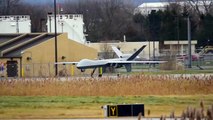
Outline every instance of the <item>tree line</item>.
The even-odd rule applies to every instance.
[[[165,10],[161,11],[153,11],[148,15],[143,15],[139,13],[134,14],[134,10],[136,7],[133,0],[65,0],[59,3],[59,9],[63,8],[63,11],[59,10],[60,14],[83,14],[85,26],[88,34],[87,40],[94,42],[113,40],[123,40],[123,36],[125,35],[127,41],[153,41],[153,40],[162,42],[165,40],[187,40],[187,21],[185,17],[190,16],[191,24],[192,39],[198,40],[198,46],[213,45],[213,2],[206,0],[202,0],[203,4],[203,8],[204,12],[199,9],[198,8],[200,0],[187,0],[185,6],[173,2],[168,5]],[[45,32],[46,25],[46,18],[48,13],[53,13],[53,1],[45,4],[31,4],[27,3],[22,0],[1,0],[0,15],[30,15],[32,23],[32,32]]]
[[[198,9],[198,3],[192,3],[192,1],[188,1],[184,6],[173,2],[166,7],[166,10],[162,11],[161,10],[157,11],[151,11],[151,14],[147,15],[142,15],[139,13],[134,15],[133,18],[135,23],[137,23],[142,34],[138,35],[142,38],[140,39],[151,40],[156,40],[162,42],[165,40],[187,40],[187,17],[190,17],[191,25],[191,31],[192,39],[197,40],[198,40],[198,46],[200,46],[213,45],[213,10],[212,1],[208,6],[205,4],[202,5],[203,9]],[[207,1],[203,1],[204,3]],[[196,1],[199,2],[201,1]]]

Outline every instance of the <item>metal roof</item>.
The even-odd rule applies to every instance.
[[[0,44],[0,49],[1,57],[20,57],[21,55],[21,51],[25,50],[26,49],[41,43],[54,37],[54,34],[50,33],[29,33],[25,34],[0,34],[0,39],[2,42]]]

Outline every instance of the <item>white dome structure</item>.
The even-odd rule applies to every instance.
[[[207,5],[207,6],[211,4],[212,1],[208,1],[202,2],[204,1],[199,1],[194,3],[192,2],[188,3],[190,2],[155,2],[143,3],[137,7],[134,11],[134,14],[141,13],[143,15],[147,15],[151,13],[153,11],[157,11],[161,10],[164,11],[168,5],[175,3],[176,3],[182,6],[189,5],[197,6],[195,5],[197,5],[199,9],[202,13],[205,13],[205,7],[203,6]]]

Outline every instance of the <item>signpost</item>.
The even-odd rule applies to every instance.
[[[105,111],[105,117],[127,117],[138,116],[140,112],[141,113],[143,117],[145,115],[144,112],[144,104],[120,104],[118,105],[106,105],[102,108],[105,108],[104,111],[105,109],[104,113]]]

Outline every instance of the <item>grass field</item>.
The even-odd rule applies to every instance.
[[[103,118],[103,111],[101,108],[102,105],[111,104],[135,103],[144,103],[146,112],[145,115],[147,117],[147,110],[149,109],[151,112],[150,116],[155,116],[165,115],[169,116],[171,111],[175,111],[175,116],[181,116],[182,110],[189,106],[199,108],[199,103],[201,99],[204,100],[205,108],[212,104],[213,99],[213,95],[195,95],[191,96],[127,96],[107,97],[101,96],[97,97],[93,96],[82,97],[56,96],[49,97],[41,96],[4,96],[0,97],[0,118],[58,118]]]
[[[4,80],[0,81],[0,89],[1,87],[0,94],[2,96],[60,96],[126,96],[131,95],[129,96],[148,95],[191,95],[202,94],[204,95],[213,93],[213,76],[207,76],[199,77],[195,76],[187,77],[182,76],[178,77],[178,78],[172,75],[163,75],[159,76],[149,75],[132,75],[116,78],[107,78],[109,77],[101,78],[81,78],[70,80],[66,80],[61,81],[56,78],[22,79]]]
[[[159,117],[161,115],[169,115],[173,109],[178,117],[186,107],[189,106],[199,107],[200,100],[204,100],[206,107],[213,104],[213,76],[195,77],[197,76],[185,77],[181,76],[177,78],[172,75],[150,75],[139,74],[135,75],[132,75],[116,78],[83,78],[69,80],[67,79],[61,80],[57,78],[48,78],[10,79],[0,80],[0,119],[3,118],[64,118],[103,117],[103,113],[100,106],[107,104],[140,103],[144,103],[147,112],[148,108],[151,112],[151,116]]]

